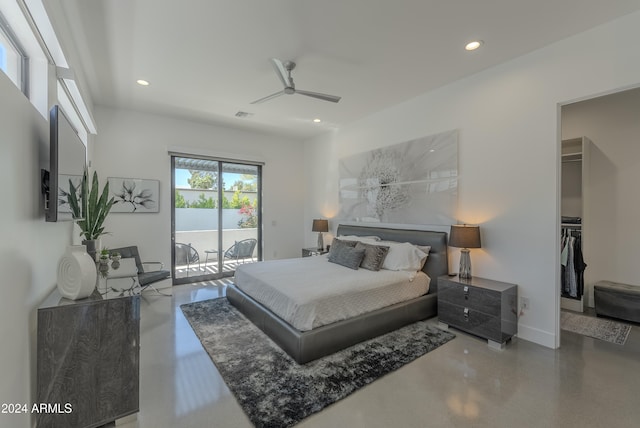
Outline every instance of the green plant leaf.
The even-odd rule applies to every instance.
[[[91,239],[86,236],[86,220],[87,212],[88,196],[87,198],[88,192],[88,170],[85,168],[81,185],[81,205],[80,218],[83,218],[85,221],[85,227],[82,227],[82,229],[85,234],[86,239]]]
[[[72,181],[73,180],[69,179],[69,189],[70,189],[68,198],[68,202],[70,206],[72,213],[72,218],[81,218],[80,211],[80,207],[78,202],[77,193],[78,188],[74,186]]]
[[[114,202],[114,198],[107,200],[109,195],[109,186],[107,181],[101,193],[100,190],[97,172],[94,171],[90,187],[88,179],[88,170],[85,169],[80,191],[81,200],[77,202],[77,198],[70,196],[70,205],[75,217],[83,219],[78,221],[78,225],[81,229],[81,234],[87,240],[93,240],[105,233],[103,224]],[[70,184],[70,189],[78,191]],[[77,210],[80,215],[75,215]]]

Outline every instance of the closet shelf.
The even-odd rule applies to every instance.
[[[582,152],[573,152],[571,153],[564,153],[561,155],[562,159],[563,162],[572,161],[581,161],[582,159]]]
[[[582,228],[582,224],[568,223],[561,223],[561,227],[564,228],[574,228],[578,229]]]

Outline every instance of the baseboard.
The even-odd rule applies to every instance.
[[[530,327],[525,325],[519,324],[518,327],[518,332],[517,334],[518,338],[532,342],[552,349],[556,349],[556,339],[555,334],[550,333],[550,332]]]

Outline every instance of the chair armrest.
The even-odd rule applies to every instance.
[[[162,262],[150,261],[148,262],[142,262],[143,265],[159,265],[159,267],[154,270],[160,270],[164,268],[164,263]]]

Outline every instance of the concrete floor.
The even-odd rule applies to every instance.
[[[640,330],[634,326],[625,345],[621,346],[562,331],[562,348],[553,350],[516,338],[502,352],[489,349],[485,341],[455,330],[457,338],[303,421],[299,426],[305,428],[332,427],[492,427],[564,427],[640,427]],[[186,285],[172,288],[173,297],[159,296],[152,292],[144,293],[141,306],[141,329],[140,410],[136,419],[118,425],[126,428],[143,427],[157,428],[252,427],[182,314],[179,306],[184,303],[224,296],[225,287],[218,282],[207,285]]]

